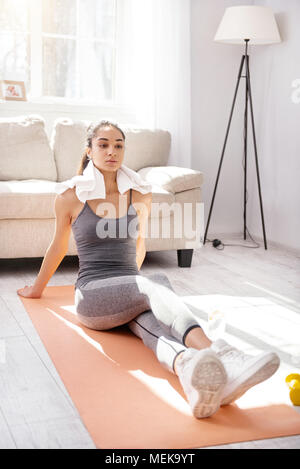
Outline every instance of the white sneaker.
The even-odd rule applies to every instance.
[[[216,352],[217,355],[224,365],[228,378],[227,383],[222,392],[221,405],[227,405],[234,401],[244,394],[248,389],[258,384],[272,376],[278,368],[280,363],[279,357],[274,352],[265,352],[254,357],[236,349],[223,340],[219,339],[211,345],[210,349]]]
[[[208,417],[215,413],[219,408],[223,389],[227,380],[225,369],[215,352],[209,349],[199,350],[189,348],[178,358],[177,367],[178,376],[190,404],[193,414],[198,419]]]

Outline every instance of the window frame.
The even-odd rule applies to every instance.
[[[78,30],[76,36],[48,33],[43,33],[42,28],[42,4],[41,0],[29,0],[29,6],[30,28],[28,32],[30,36],[30,46],[31,62],[30,73],[31,91],[29,97],[30,101],[37,103],[47,103],[68,104],[96,106],[118,106],[116,99],[117,95],[118,79],[117,77],[118,73],[118,47],[121,42],[117,29],[121,18],[120,17],[122,9],[119,0],[114,0],[114,35],[113,42],[109,41],[112,47],[112,96],[111,100],[106,100],[92,101],[78,97],[79,89],[78,81],[80,80],[79,72],[80,64],[80,43],[85,39],[79,36]],[[43,86],[43,75],[42,71],[43,65],[43,37],[63,38],[74,39],[76,42],[76,89],[77,95],[75,98],[71,98],[52,96],[47,96],[42,94]],[[79,20],[79,0],[73,0],[76,1],[77,23]],[[90,38],[91,41],[102,43],[101,39]]]

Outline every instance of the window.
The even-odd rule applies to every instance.
[[[20,80],[25,81],[27,95],[31,98],[54,98],[58,101],[72,100],[80,102],[114,102],[115,94],[116,21],[117,0],[0,0],[0,67],[3,79]]]

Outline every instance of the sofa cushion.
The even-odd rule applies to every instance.
[[[8,181],[0,181],[0,219],[42,219],[55,217],[54,204],[56,194],[54,190],[56,183],[51,181],[30,179],[21,181],[16,180]],[[153,185],[152,203],[166,203],[171,205],[175,200],[173,194],[158,186]]]
[[[57,168],[59,182],[72,178],[77,172],[81,159],[86,147],[86,132],[90,121],[74,121],[69,118],[60,118],[55,121],[51,141]],[[171,137],[168,131],[157,129],[158,130],[138,129],[120,125],[126,137],[125,146],[125,154],[123,164],[136,171],[146,166],[155,166],[166,165],[168,161],[171,141]]]
[[[44,125],[44,121],[39,115],[30,115],[8,118],[0,118],[0,180],[5,181],[9,180],[40,179],[56,181],[57,177],[57,173],[53,153],[50,146]]]
[[[169,192],[174,194],[180,192],[196,188],[201,186],[203,182],[203,173],[199,171],[187,168],[180,167],[174,166],[166,166],[162,167],[144,167],[138,171],[142,178],[149,182],[149,183],[158,185]]]
[[[125,146],[124,165],[136,171],[140,170],[142,168],[150,166],[163,166],[167,165],[169,157],[171,142],[171,135],[168,131],[159,129],[152,130],[146,129],[141,129],[127,128],[120,126],[126,135]]]
[[[60,182],[71,178],[76,175],[83,154],[86,147],[86,136],[87,128],[90,123],[89,121],[74,121],[69,118],[58,118],[54,123],[53,132],[51,138],[51,145],[53,149],[57,170],[57,181]]]
[[[30,179],[21,181],[16,180],[0,182],[0,219],[26,219],[37,218],[42,219],[55,217],[54,206],[55,195],[54,187],[57,182],[45,180]]]

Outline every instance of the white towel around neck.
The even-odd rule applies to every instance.
[[[56,183],[54,190],[59,194],[70,188],[76,187],[75,191],[78,198],[84,204],[86,200],[99,199],[106,199],[106,192],[104,176],[99,169],[95,167],[91,159],[84,170],[82,175],[77,175],[63,182]],[[123,194],[131,188],[144,194],[152,191],[152,185],[142,179],[140,175],[135,171],[123,165],[117,170],[116,180],[119,192]]]

